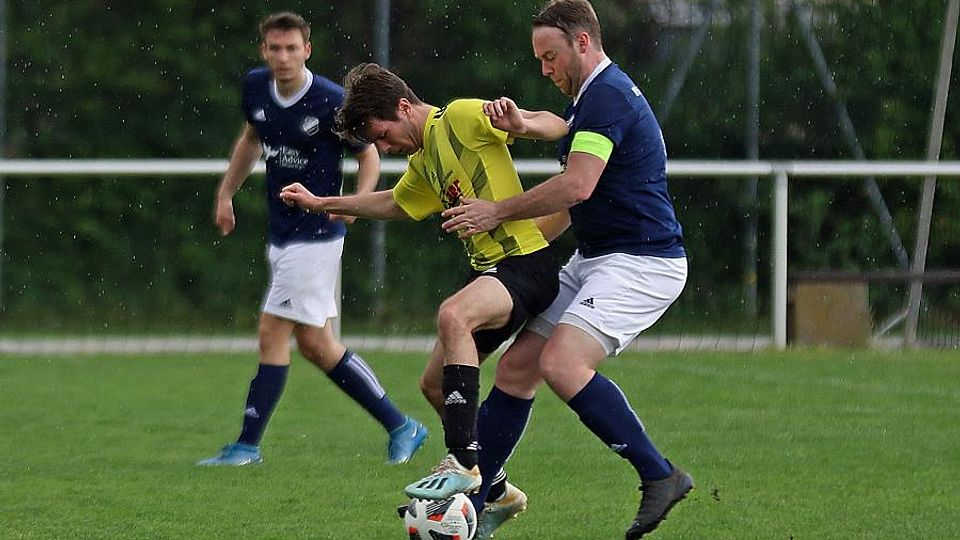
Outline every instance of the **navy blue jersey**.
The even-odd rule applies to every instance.
[[[242,106],[247,120],[255,129],[262,144],[266,165],[266,193],[269,211],[268,243],[279,246],[298,241],[312,241],[342,237],[345,233],[344,223],[328,221],[326,213],[308,213],[296,206],[288,206],[277,196],[283,187],[294,182],[300,182],[317,196],[340,195],[342,186],[341,164],[344,144],[332,130],[335,110],[343,104],[344,91],[340,86],[325,78],[307,71],[310,86],[286,101],[277,94],[269,69],[262,67],[250,71],[245,77]]]
[[[565,116],[570,127],[568,134],[558,142],[560,162],[564,167],[578,132],[586,132],[581,136],[599,140],[612,149],[594,192],[588,199],[570,208],[573,230],[578,242],[578,249],[585,258],[615,253],[673,258],[685,256],[682,239],[682,229],[676,218],[666,181],[666,152],[661,129],[647,101],[633,81],[616,64],[610,64],[590,82],[576,101],[568,107]]]

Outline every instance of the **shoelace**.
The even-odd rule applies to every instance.
[[[432,471],[431,476],[441,474],[450,471],[458,471],[460,468],[456,462],[454,457],[448,454]]]

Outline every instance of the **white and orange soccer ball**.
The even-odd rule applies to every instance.
[[[448,499],[435,501],[433,500],[411,499],[404,515],[404,524],[410,540],[472,540],[477,531],[477,518],[475,509],[469,498],[463,494],[457,494]]]

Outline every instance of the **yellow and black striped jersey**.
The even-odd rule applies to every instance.
[[[482,111],[482,101],[478,99],[463,99],[453,101],[443,108],[433,108],[430,112],[423,132],[423,148],[410,157],[407,170],[393,189],[393,196],[397,204],[413,219],[420,220],[459,204],[461,197],[466,197],[497,201],[512,197],[522,192],[522,187],[507,146],[511,140],[508,133],[493,127],[489,119]],[[480,271],[490,268],[506,257],[531,253],[548,246],[532,218],[502,223],[493,230],[465,239],[464,243],[473,268]]]

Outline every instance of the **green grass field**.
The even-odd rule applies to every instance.
[[[252,356],[114,356],[0,357],[0,538],[26,539],[405,538],[393,506],[403,501],[402,487],[430,469],[443,453],[441,428],[415,387],[422,359],[419,355],[365,354],[398,405],[424,419],[433,432],[424,451],[406,466],[384,465],[385,436],[379,427],[304,361],[295,361],[285,395],[264,440],[265,464],[246,469],[199,469],[193,464],[236,436],[247,384],[256,363]],[[620,383],[663,452],[694,474],[698,487],[651,538],[720,539],[958,538],[960,529],[960,352],[795,351],[784,353],[662,353],[627,356],[608,361],[603,371]],[[537,401],[531,425],[509,468],[513,480],[530,495],[530,510],[500,531],[498,539],[618,539],[635,511],[639,495],[633,470],[586,431],[570,411],[544,388]],[[488,388],[493,366],[486,367],[484,391]]]

